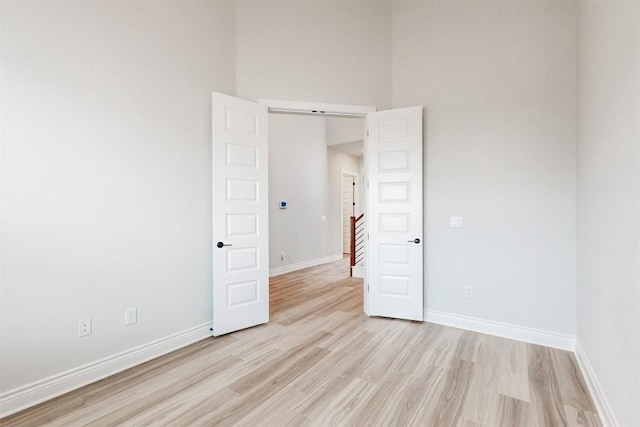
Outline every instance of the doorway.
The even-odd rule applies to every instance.
[[[346,247],[348,252],[350,245],[350,218],[362,210],[358,172],[362,167],[363,159],[364,119],[336,119],[315,115],[269,114],[269,121],[269,275],[273,276],[342,259]],[[347,265],[345,273],[351,269]]]
[[[268,135],[269,112],[330,117],[367,117],[367,150],[364,163],[367,168],[366,205],[367,216],[366,250],[368,259],[366,286],[363,290],[365,314],[416,320],[423,320],[422,307],[423,284],[422,277],[422,124],[423,107],[419,106],[376,112],[374,107],[263,100],[257,103],[213,92],[212,102],[213,140],[213,200],[214,238],[213,323],[213,335],[217,336],[244,328],[249,316],[253,326],[269,321],[268,258],[268,201],[269,182],[264,174],[269,168],[265,155],[269,154]],[[287,200],[279,200],[278,207],[286,210],[290,206]],[[336,238],[341,257],[342,242]],[[319,221],[326,221],[327,216],[321,213]],[[303,232],[297,237],[306,238]]]

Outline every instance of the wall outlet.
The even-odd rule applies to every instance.
[[[134,308],[129,308],[125,310],[125,325],[131,325],[137,323],[137,308],[133,307]]]
[[[472,286],[465,286],[464,291],[464,296],[468,298],[472,298],[473,296],[473,290]]]
[[[78,330],[78,334],[80,337],[89,335],[92,333],[92,329],[91,318],[87,318],[89,319],[83,319],[79,321]]]
[[[281,255],[280,257],[281,261],[284,261],[285,257],[285,252],[283,251],[281,251]]]

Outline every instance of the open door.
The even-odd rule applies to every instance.
[[[368,175],[368,192],[367,229],[369,236],[367,247],[366,278],[368,285],[368,315],[423,321],[423,185],[422,166],[422,106],[414,107],[369,113],[367,117],[368,136],[365,149],[366,170]]]
[[[268,114],[266,106],[214,92],[212,96],[213,238],[213,335],[217,336],[268,322],[269,318],[268,246]]]

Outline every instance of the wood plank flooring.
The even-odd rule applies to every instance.
[[[4,419],[0,421],[1,426],[59,426],[228,425],[251,426],[347,425],[360,426],[601,426],[600,420],[572,353],[432,324],[367,317],[362,312],[362,279],[349,278],[346,260],[274,277],[271,281],[271,323],[221,337],[206,339],[177,351]]]

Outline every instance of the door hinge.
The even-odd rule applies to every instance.
[[[369,136],[369,129],[367,129],[367,133],[366,134],[368,138]]]
[[[369,233],[367,233],[367,240],[369,240]]]
[[[369,284],[367,284],[367,292],[369,292]]]

